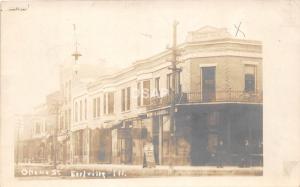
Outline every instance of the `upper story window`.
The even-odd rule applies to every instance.
[[[160,95],[160,77],[156,77],[158,78],[155,78],[155,95],[159,97]]]
[[[244,87],[245,92],[254,92],[256,88],[256,66],[254,65],[245,65],[245,73],[244,77],[245,81],[245,89]]]
[[[98,98],[94,98],[93,101],[93,116],[94,118],[99,117],[100,117],[100,97],[96,97]]]
[[[113,114],[114,112],[114,93],[113,92],[109,92],[108,95],[108,114]]]
[[[130,87],[128,87],[121,90],[121,102],[122,106],[121,109],[122,111],[129,110],[130,110],[131,96],[131,92]]]
[[[172,80],[171,82],[172,78],[172,74],[170,73],[168,74],[167,75],[167,89],[170,94],[172,86]]]
[[[139,81],[137,84],[137,106],[141,106],[141,84]]]
[[[180,71],[177,71],[175,74],[175,92],[177,93],[181,92],[181,86],[180,75]],[[169,92],[170,93],[173,88],[173,86],[172,79],[173,81],[172,73],[168,73],[170,74],[167,74],[167,88]]]
[[[126,102],[127,106],[126,105],[128,111],[129,109],[130,111],[131,97],[131,91],[129,86],[127,89],[127,98],[126,96],[127,104]]]
[[[201,67],[201,82],[202,100],[206,102],[207,101],[214,101],[216,97],[216,66],[208,66],[206,67]]]
[[[121,103],[122,107],[121,105],[121,111],[125,111],[125,106],[126,108],[125,103],[125,91],[127,90],[123,89],[122,88],[121,95]]]
[[[103,106],[105,107],[103,107],[104,109],[103,113],[106,114],[113,114],[114,112],[114,92],[106,92],[108,93],[104,93],[103,104],[104,102]]]
[[[103,113],[106,114],[107,114],[107,93],[104,93],[103,98]]]
[[[100,117],[100,97],[97,97],[97,117]]]
[[[150,103],[150,80],[147,80],[143,81],[143,105],[149,105]]]

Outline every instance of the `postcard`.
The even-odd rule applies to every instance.
[[[225,1],[37,1],[1,2],[1,186],[69,185],[155,186],[299,186],[300,166],[300,110],[299,61],[300,1]]]

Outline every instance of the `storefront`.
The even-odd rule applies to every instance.
[[[255,105],[239,104],[221,104],[185,106],[180,106],[176,115],[176,127],[177,149],[181,148],[180,147],[179,139],[184,139],[188,144],[190,164],[193,165],[216,165],[218,158],[221,159],[224,165],[237,165],[245,164],[242,162],[247,162],[247,165],[253,166],[262,164],[262,105]],[[178,152],[176,152],[176,156],[178,156]]]

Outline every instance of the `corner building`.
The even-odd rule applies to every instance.
[[[72,103],[74,112],[71,129],[80,129],[79,134],[73,144],[73,160],[79,163],[143,164],[143,147],[147,142],[153,143],[155,162],[160,165],[168,165],[170,157],[169,149],[170,139],[170,93],[172,89],[176,92],[175,133],[172,157],[176,165],[214,165],[221,148],[224,165],[239,165],[245,154],[250,165],[262,165],[262,82],[262,44],[258,41],[233,38],[226,30],[207,26],[195,31],[188,33],[185,43],[178,45],[179,56],[177,66],[181,70],[176,73],[176,86],[172,88],[171,63],[167,61],[171,58],[171,51],[167,50],[149,58],[135,62],[130,66],[113,74],[101,76],[94,82],[82,86],[79,90],[81,99],[73,98]]]

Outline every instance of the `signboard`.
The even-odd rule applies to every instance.
[[[151,143],[146,143],[144,146],[144,162],[143,167],[146,167],[151,168],[155,167],[155,163],[154,152],[153,144]]]

